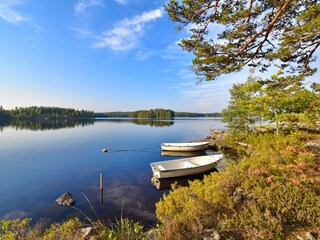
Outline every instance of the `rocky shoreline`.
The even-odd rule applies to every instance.
[[[224,138],[227,134],[227,131],[225,130],[214,129],[210,129],[210,135],[203,139],[196,140],[193,142],[209,142],[208,149],[211,150],[217,151],[218,150],[228,150],[232,149],[225,143]]]

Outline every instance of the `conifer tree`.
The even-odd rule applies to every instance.
[[[188,28],[190,35],[180,42],[180,46],[185,50],[194,54],[192,68],[201,79],[214,80],[221,75],[239,71],[246,65],[255,67],[263,72],[273,65],[292,73],[307,74],[313,74],[315,70],[311,68],[310,63],[315,61],[315,53],[320,44],[320,3],[316,0],[273,0],[269,1],[261,0],[176,0],[171,0],[165,7],[172,21],[176,22],[178,29]]]

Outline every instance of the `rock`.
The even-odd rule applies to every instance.
[[[204,230],[206,236],[202,239],[205,240],[221,240],[222,238],[219,232],[217,231],[215,231],[211,229],[207,230]]]
[[[75,200],[69,192],[66,192],[57,199],[56,200],[56,201],[59,205],[66,206],[70,207],[71,206],[75,204],[76,202]]]
[[[245,147],[249,147],[249,144],[241,142],[237,142],[238,144]]]
[[[307,239],[310,240],[317,240],[317,239],[314,235],[313,233],[309,232],[307,232],[306,235]]]
[[[235,202],[242,203],[244,200],[244,193],[243,189],[239,188],[238,188],[232,193],[232,197]]]
[[[213,240],[220,240],[221,238],[221,236],[218,231],[216,231],[214,232],[212,238],[213,236]]]
[[[313,141],[306,143],[306,147],[319,147],[320,146],[319,143],[315,142],[311,142]]]
[[[225,133],[225,130],[212,130],[212,133],[222,135]]]
[[[146,235],[146,239],[151,240],[159,239],[158,238],[158,234],[156,229],[150,229],[150,230],[146,232],[145,237]]]
[[[85,227],[87,228],[82,228],[79,230],[77,232],[74,238],[74,240],[80,240],[89,239],[90,234],[92,233],[93,227]]]
[[[227,134],[228,133],[224,130],[220,130],[210,129],[211,134],[204,139],[196,140],[194,141],[199,142],[209,142],[208,149],[209,150],[217,151],[220,150],[230,150],[231,148],[227,146],[225,142],[224,143],[224,138]]]

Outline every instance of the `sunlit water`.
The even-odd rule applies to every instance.
[[[155,204],[167,190],[157,190],[150,182],[152,175],[150,167],[151,162],[170,159],[173,157],[161,157],[160,142],[177,142],[194,140],[204,138],[210,133],[210,129],[223,129],[224,125],[219,118],[190,118],[188,119],[177,119],[172,122],[164,122],[164,127],[160,122],[134,121],[127,119],[116,119],[92,121],[86,124],[55,124],[53,128],[45,124],[31,125],[25,125],[2,126],[0,136],[0,219],[11,219],[29,217],[35,222],[41,218],[47,218],[53,221],[57,221],[76,216],[83,218],[76,210],[66,207],[60,206],[54,201],[65,192],[70,192],[77,201],[75,206],[83,211],[93,219],[95,217],[88,203],[81,193],[85,194],[91,202],[100,218],[104,220],[119,219],[121,215],[139,221],[146,226],[157,222],[155,215]],[[104,176],[104,186],[103,195],[99,190],[99,176],[101,172]],[[100,151],[104,148],[110,149],[106,154]],[[117,150],[135,150],[133,151],[115,151]]]

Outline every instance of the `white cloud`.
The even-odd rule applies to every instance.
[[[43,30],[42,28],[33,22],[32,18],[25,16],[19,12],[15,7],[23,5],[23,1],[19,0],[2,0],[4,1],[0,1],[0,18],[12,24],[17,24],[15,25],[22,24],[27,24],[33,27],[36,31],[40,31]]]
[[[153,21],[163,16],[162,9],[159,8],[136,16],[130,19],[125,19],[120,22],[112,29],[103,33],[102,36],[97,37],[97,42],[92,46],[95,48],[109,48],[115,51],[125,51],[129,50],[133,48],[137,45],[140,38],[144,32],[144,27],[147,22]]]
[[[191,84],[191,82],[181,83],[181,88],[177,90],[177,94],[181,96],[184,101],[189,103],[190,107],[200,112],[219,112],[223,108],[225,108],[229,97],[229,93],[227,89],[221,84],[218,80],[211,82],[206,82],[201,84],[195,85],[195,83]]]
[[[157,52],[155,51],[138,51],[136,54],[136,60],[142,61],[147,59],[157,54]]]
[[[198,110],[203,112],[207,112],[220,111],[227,106],[230,96],[229,91],[234,84],[244,82],[249,74],[248,68],[244,68],[241,72],[233,73],[228,75],[222,76],[216,80],[212,81],[204,81],[199,84],[193,83],[189,81],[185,82],[179,84],[180,88],[181,89],[177,89],[177,94],[181,96],[184,100],[189,102],[191,107]]]
[[[80,13],[84,13],[88,8],[98,6],[102,6],[103,4],[103,0],[81,0],[76,4],[75,5],[74,9],[75,13],[79,14]]]
[[[71,29],[80,35],[80,36],[85,37],[91,37],[92,33],[89,29],[77,27],[70,27],[70,29]]]
[[[192,57],[191,59],[192,54],[185,51],[179,46],[179,41],[176,41],[167,46],[167,47],[163,53],[161,54],[161,58],[172,62],[174,66],[178,65],[183,66],[189,66],[191,62]]]

